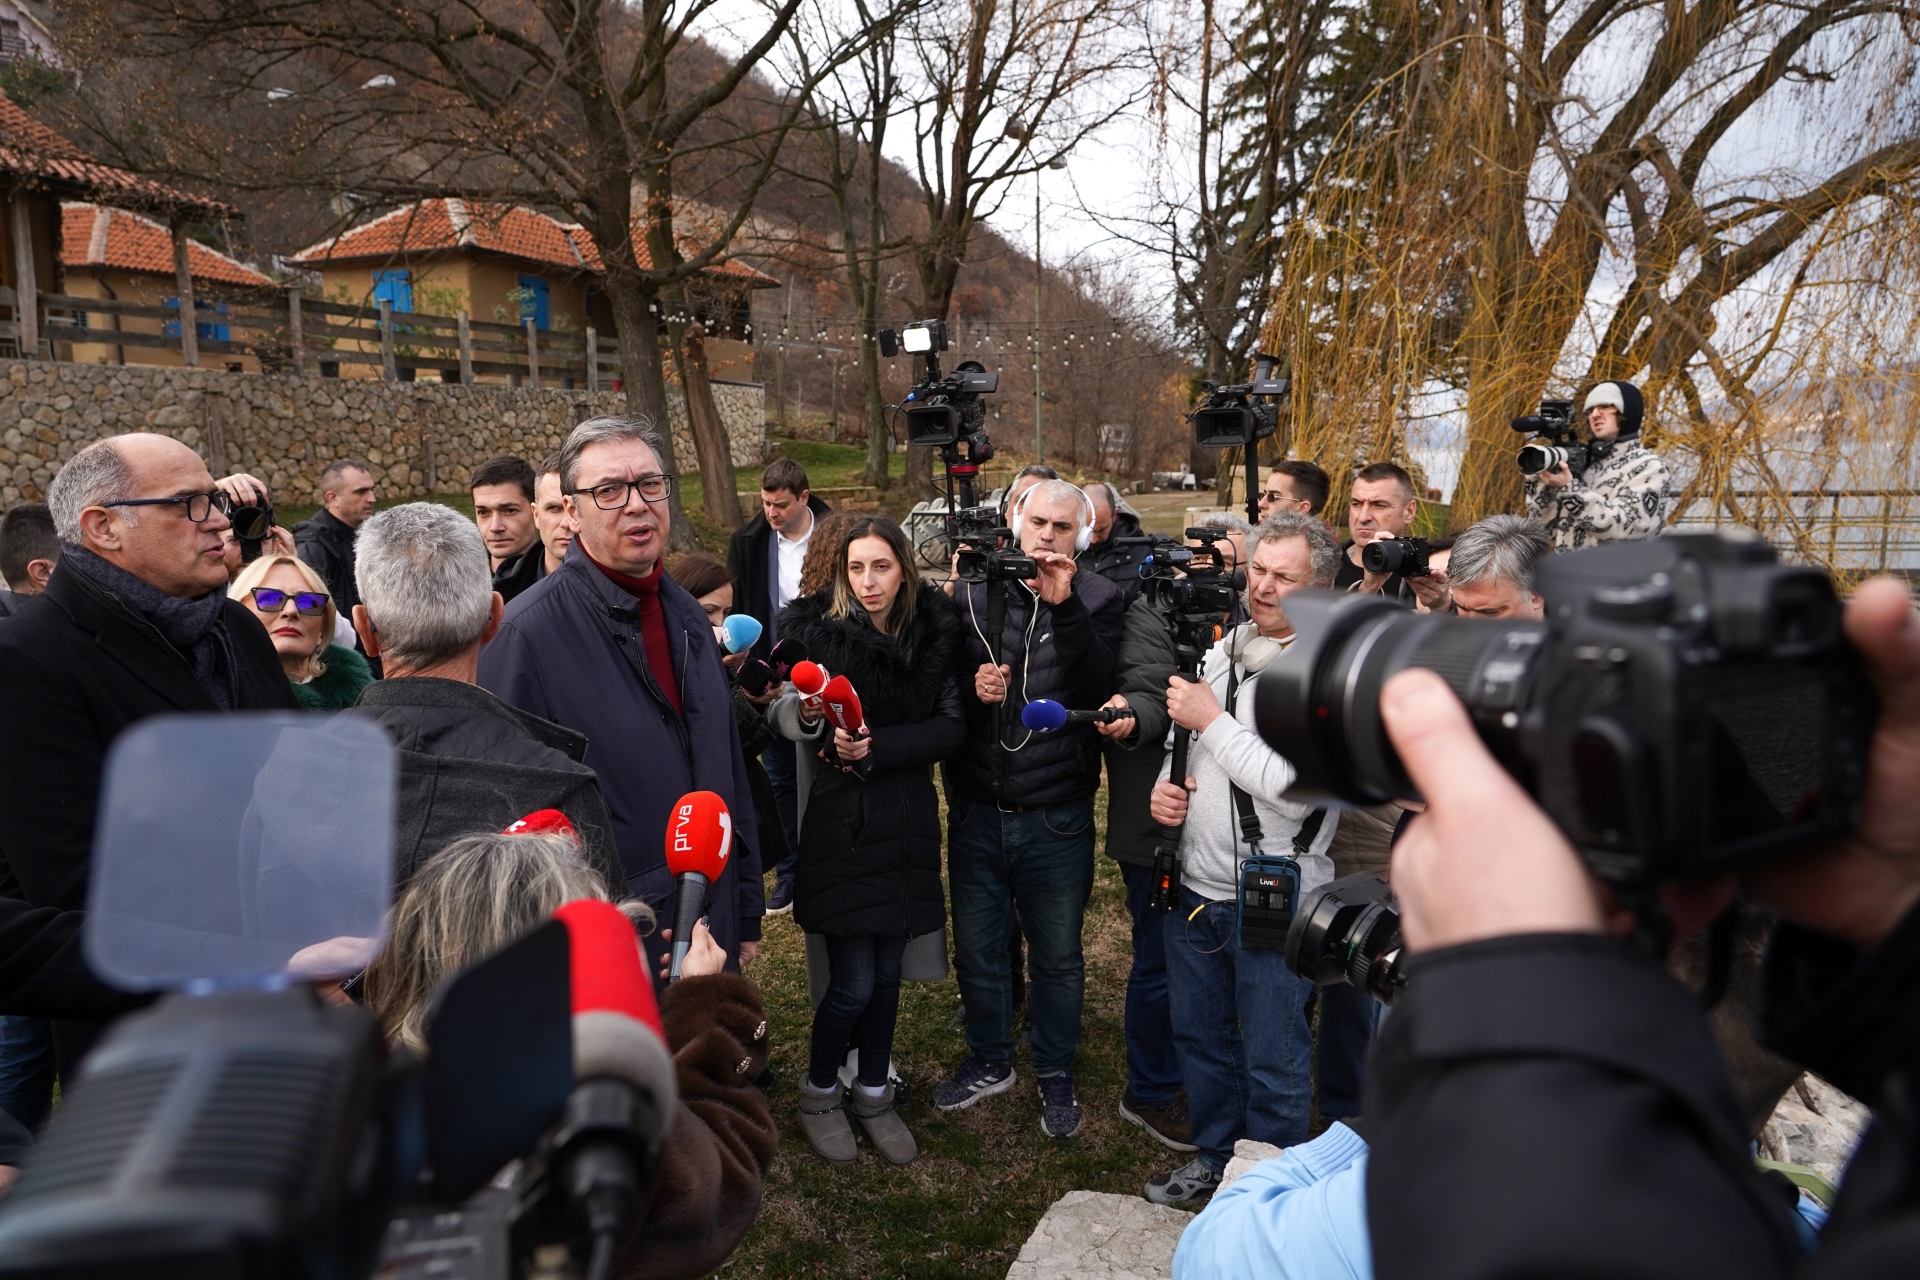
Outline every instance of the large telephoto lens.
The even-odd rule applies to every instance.
[[[1517,456],[1518,467],[1524,475],[1534,475],[1542,471],[1554,469],[1567,463],[1569,459],[1568,451],[1563,447],[1533,444],[1522,447]]]
[[[1265,743],[1295,766],[1298,781],[1286,792],[1289,799],[1369,805],[1419,796],[1386,735],[1379,711],[1380,689],[1394,673],[1422,666],[1439,674],[1468,707],[1481,737],[1501,762],[1524,778],[1516,735],[1533,666],[1547,634],[1544,623],[1465,620],[1438,614],[1416,614],[1380,597],[1304,589],[1288,595],[1284,606],[1298,638],[1260,672],[1256,692],[1256,723]]]

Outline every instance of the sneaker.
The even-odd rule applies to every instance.
[[[1197,1158],[1169,1173],[1157,1176],[1148,1182],[1145,1191],[1145,1198],[1153,1203],[1175,1207],[1195,1205],[1208,1198],[1218,1189],[1222,1175],[1208,1166],[1203,1160]]]
[[[1083,1117],[1074,1089],[1070,1071],[1038,1077],[1038,1090],[1042,1108],[1041,1128],[1049,1137],[1060,1139],[1070,1138],[1079,1132]]]
[[[764,911],[768,915],[783,914],[792,910],[794,895],[794,877],[789,874],[777,877],[773,891],[766,901]]]
[[[969,1107],[982,1098],[1005,1092],[1016,1083],[1016,1075],[1011,1064],[991,1064],[971,1055],[949,1079],[936,1086],[931,1096],[935,1106],[944,1112]]]
[[[1198,1148],[1191,1140],[1191,1119],[1182,1099],[1160,1107],[1142,1103],[1128,1089],[1119,1104],[1118,1113],[1122,1119],[1140,1127],[1156,1140],[1171,1149],[1185,1153],[1197,1152]]]

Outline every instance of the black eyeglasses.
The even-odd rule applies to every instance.
[[[328,594],[314,591],[288,592],[280,589],[255,587],[250,592],[257,609],[265,613],[277,613],[283,610],[289,599],[293,601],[299,614],[310,616],[323,615],[330,598]]]
[[[230,515],[233,509],[232,499],[225,493],[220,491],[206,492],[173,497],[121,500],[99,504],[104,507],[155,505],[185,505],[188,520],[195,523],[201,523],[207,520],[215,508],[224,516]]]
[[[596,506],[604,510],[619,510],[629,505],[631,492],[637,490],[646,502],[655,503],[666,500],[673,491],[674,477],[662,474],[644,476],[628,481],[610,481],[585,490],[570,491],[575,496],[584,493],[590,493]]]

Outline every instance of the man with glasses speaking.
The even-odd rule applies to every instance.
[[[162,435],[142,433],[118,436],[80,450],[60,469],[46,495],[62,553],[45,590],[0,630],[0,854],[9,875],[0,892],[38,907],[77,911],[84,907],[101,768],[110,743],[133,722],[162,713],[297,709],[268,633],[245,606],[228,598],[224,539],[231,503],[192,448]],[[55,1026],[56,1051],[67,1079],[99,1027],[63,1021]],[[89,985],[85,971],[72,975],[76,994]]]
[[[716,791],[729,805],[734,843],[725,871],[711,891],[710,929],[734,968],[750,963],[757,949],[763,904],[758,835],[730,691],[711,626],[698,602],[664,572],[673,477],[662,473],[656,430],[645,418],[604,417],[575,426],[559,453],[560,492],[579,529],[563,563],[511,602],[497,636],[480,651],[479,684],[524,711],[582,733],[589,740],[584,762],[599,774],[629,892],[667,914],[675,886],[666,865],[664,835],[672,806],[685,792]],[[663,951],[657,932],[646,940],[656,962]]]

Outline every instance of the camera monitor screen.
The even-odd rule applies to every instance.
[[[302,713],[278,712],[220,716],[171,716],[142,721],[115,742],[105,765],[83,944],[89,964],[113,985],[132,990],[272,988],[294,981],[342,979],[359,971],[379,952],[391,896],[397,756],[389,736],[374,722],[347,715],[323,719]]]

